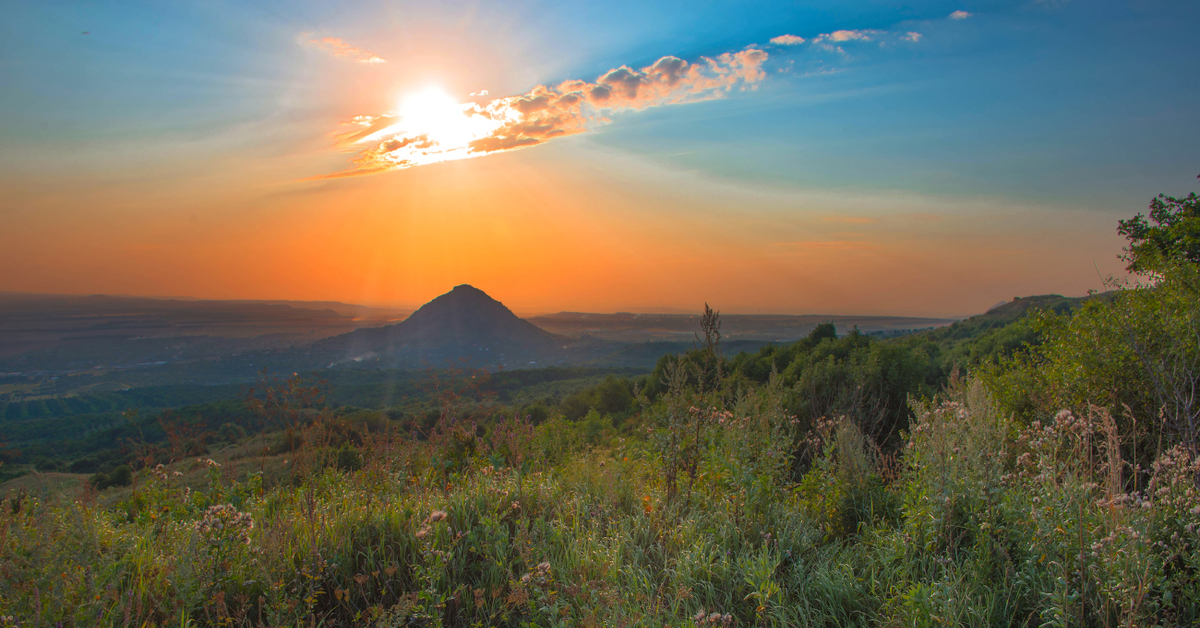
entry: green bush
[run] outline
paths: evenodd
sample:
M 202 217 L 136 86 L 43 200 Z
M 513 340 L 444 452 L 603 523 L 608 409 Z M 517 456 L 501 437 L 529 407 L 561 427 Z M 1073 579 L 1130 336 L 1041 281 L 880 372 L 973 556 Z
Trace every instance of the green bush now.
M 89 479 L 89 483 L 98 490 L 103 490 L 110 487 L 121 487 L 130 485 L 133 481 L 133 469 L 128 465 L 123 465 L 107 473 L 103 472 L 98 472 L 92 475 Z

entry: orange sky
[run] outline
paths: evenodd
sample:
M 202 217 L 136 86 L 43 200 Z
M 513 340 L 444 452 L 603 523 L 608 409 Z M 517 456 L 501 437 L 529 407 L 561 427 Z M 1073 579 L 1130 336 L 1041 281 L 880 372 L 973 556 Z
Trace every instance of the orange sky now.
M 1176 80 L 1195 73 L 1197 7 L 1038 2 L 976 10 L 945 6 L 889 7 L 865 2 L 768 3 L 564 2 L 437 3 L 400 0 L 349 5 L 301 0 L 284 4 L 184 2 L 157 5 L 18 3 L 7 12 L 0 57 L 0 291 L 251 299 L 331 300 L 412 308 L 467 282 L 523 313 L 671 308 L 699 311 L 705 302 L 726 313 L 970 315 L 1018 295 L 1086 293 L 1123 268 L 1117 220 L 1132 217 L 1158 192 L 1179 196 L 1195 189 L 1197 82 Z M 448 104 L 480 126 L 458 128 L 429 103 Z M 356 120 L 364 135 L 344 140 Z
M 987 199 L 932 199 L 900 194 L 852 195 L 745 186 L 691 172 L 672 170 L 581 141 L 565 140 L 561 145 L 360 178 L 308 182 L 252 180 L 270 172 L 245 172 L 239 185 L 205 187 L 203 180 L 161 191 L 153 180 L 141 181 L 133 203 L 125 192 L 86 189 L 91 205 L 77 206 L 78 191 L 41 201 L 38 209 L 17 216 L 22 229 L 1 234 L 0 263 L 10 269 L 4 290 L 342 301 L 414 307 L 462 282 L 477 286 L 520 312 L 603 311 L 650 307 L 697 309 L 706 301 L 727 312 L 755 312 L 961 315 L 981 311 L 1002 299 L 1072 287 L 1076 293 L 1101 285 L 1092 259 L 1107 273 L 1120 269 L 1113 256 L 1121 244 L 1110 226 L 1081 210 L 1016 207 Z M 1082 229 L 1090 234 L 1073 244 L 1055 234 Z

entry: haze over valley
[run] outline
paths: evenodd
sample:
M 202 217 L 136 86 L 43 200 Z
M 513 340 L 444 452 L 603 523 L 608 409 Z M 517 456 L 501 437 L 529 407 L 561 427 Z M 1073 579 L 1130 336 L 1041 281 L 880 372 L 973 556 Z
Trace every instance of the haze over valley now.
M 64 390 L 61 384 L 52 389 L 62 392 L 123 389 L 140 385 L 195 382 L 226 383 L 251 379 L 263 366 L 272 365 L 283 371 L 352 366 L 419 369 L 463 363 L 487 369 L 566 365 L 651 367 L 661 354 L 688 350 L 693 344 L 700 314 L 593 314 L 570 312 L 535 316 L 525 321 L 481 291 L 463 284 L 427 305 L 425 313 L 410 320 L 410 311 L 325 302 L 260 302 L 0 293 L 0 374 L 7 379 L 9 401 L 24 398 L 18 390 L 41 391 L 50 377 L 88 375 Z M 833 322 L 843 334 L 854 327 L 869 335 L 890 336 L 946 325 L 951 319 L 821 315 L 725 315 L 724 334 L 735 349 L 754 350 L 765 343 L 790 343 L 806 335 L 819 324 Z M 22 387 L 13 383 L 21 379 L 41 383 Z

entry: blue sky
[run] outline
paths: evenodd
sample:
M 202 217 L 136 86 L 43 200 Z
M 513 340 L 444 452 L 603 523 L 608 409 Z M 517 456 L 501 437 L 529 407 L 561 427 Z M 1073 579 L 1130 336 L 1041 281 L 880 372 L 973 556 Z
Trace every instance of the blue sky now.
M 0 290 L 177 294 L 221 298 L 301 298 L 415 304 L 455 283 L 473 282 L 528 310 L 684 307 L 723 298 L 727 311 L 968 314 L 1019 293 L 1084 293 L 1121 268 L 1115 222 L 1142 209 L 1153 194 L 1194 191 L 1199 170 L 1200 6 L 1194 2 L 698 2 L 57 3 L 5 2 L 0 34 L 0 199 L 0 263 L 21 270 L 0 281 Z M 522 138 L 523 149 L 405 170 L 394 155 L 367 168 L 332 138 L 352 116 L 397 116 L 407 95 L 432 87 L 461 103 L 521 96 L 575 79 L 594 86 L 612 68 L 647 69 L 665 55 L 696 64 L 760 50 L 747 76 L 715 91 L 669 92 L 579 114 L 566 134 Z M 386 247 L 381 232 L 409 239 L 418 224 L 446 247 L 421 258 L 361 254 L 362 247 Z M 289 266 L 272 261 L 308 247 L 334 224 L 345 245 L 320 245 L 330 274 L 314 281 L 310 263 Z M 577 234 L 594 263 L 539 247 L 549 221 L 559 234 Z M 646 264 L 710 269 L 708 283 L 646 278 Z M 504 243 L 507 256 L 470 263 L 456 241 Z M 240 234 L 252 230 L 272 235 L 267 245 L 254 245 Z M 804 248 L 803 260 L 774 255 L 792 246 Z M 427 204 L 397 209 L 394 200 L 412 196 Z M 770 43 L 783 34 L 806 40 L 793 46 Z M 526 193 L 538 198 L 537 208 L 510 200 Z M 313 181 L 339 172 L 363 176 Z M 805 280 L 817 267 L 829 280 Z M 368 53 L 387 63 L 359 63 Z

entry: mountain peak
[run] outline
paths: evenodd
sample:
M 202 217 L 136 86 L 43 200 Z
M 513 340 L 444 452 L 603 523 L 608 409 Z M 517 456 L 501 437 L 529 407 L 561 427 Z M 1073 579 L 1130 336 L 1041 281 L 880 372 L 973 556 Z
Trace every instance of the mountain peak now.
M 464 295 L 462 296 L 471 295 L 482 296 L 491 299 L 490 295 L 487 295 L 486 292 L 468 284 L 459 284 L 461 285 L 454 286 L 451 291 L 441 296 L 452 295 Z
M 438 296 L 419 308 L 406 322 L 430 319 L 429 323 L 438 324 L 438 320 L 446 316 L 476 318 L 475 323 L 485 323 L 484 319 L 494 318 L 519 320 L 507 307 L 481 290 L 467 284 L 460 284 L 448 292 Z
M 354 354 L 370 353 L 390 356 L 397 362 L 439 361 L 446 358 L 471 356 L 492 362 L 497 356 L 507 354 L 510 360 L 518 356 L 543 357 L 547 352 L 556 353 L 561 339 L 516 316 L 511 310 L 479 289 L 467 284 L 461 284 L 425 304 L 401 323 L 371 330 L 362 329 L 346 335 L 342 343 Z

